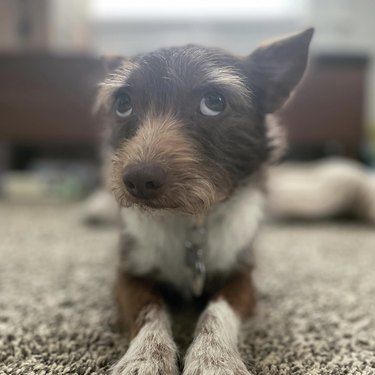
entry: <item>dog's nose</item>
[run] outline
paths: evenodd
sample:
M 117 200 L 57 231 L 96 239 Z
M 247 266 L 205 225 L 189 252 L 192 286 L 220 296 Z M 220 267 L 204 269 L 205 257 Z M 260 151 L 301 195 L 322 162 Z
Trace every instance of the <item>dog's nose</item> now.
M 157 197 L 160 193 L 165 184 L 167 175 L 164 169 L 160 166 L 156 164 L 143 164 L 139 165 L 134 165 L 126 167 L 123 173 L 123 181 L 126 188 L 128 192 L 132 195 L 137 198 L 146 199 L 151 199 Z

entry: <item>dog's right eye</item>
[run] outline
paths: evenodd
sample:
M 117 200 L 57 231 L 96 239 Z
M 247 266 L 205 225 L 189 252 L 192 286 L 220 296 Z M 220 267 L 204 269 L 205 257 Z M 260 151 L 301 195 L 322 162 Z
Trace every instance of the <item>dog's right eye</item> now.
M 224 96 L 217 92 L 207 92 L 209 93 L 205 94 L 201 100 L 200 105 L 200 111 L 203 115 L 208 116 L 216 116 L 223 112 L 225 108 L 226 105 Z
M 116 99 L 115 106 L 115 110 L 116 114 L 118 117 L 123 118 L 127 117 L 131 115 L 133 110 L 130 96 L 126 93 L 119 93 Z

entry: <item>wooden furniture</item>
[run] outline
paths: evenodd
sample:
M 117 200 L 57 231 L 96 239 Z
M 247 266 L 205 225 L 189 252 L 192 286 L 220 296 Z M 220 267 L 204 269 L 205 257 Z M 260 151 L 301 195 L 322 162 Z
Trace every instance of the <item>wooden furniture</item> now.
M 287 104 L 280 112 L 282 121 L 288 129 L 290 148 L 290 156 L 293 158 L 308 159 L 335 154 L 356 159 L 360 157 L 360 149 L 363 136 L 363 112 L 368 58 L 364 56 L 326 55 L 313 57 L 303 81 Z
M 20 157 L 26 160 L 39 152 L 44 152 L 45 157 L 51 154 L 74 156 L 91 149 L 89 156 L 96 152 L 100 134 L 100 125 L 93 118 L 90 113 L 96 86 L 104 74 L 101 64 L 97 59 L 87 56 L 66 56 L 32 53 L 34 54 L 0 54 L 0 153 L 0 167 L 7 159 L 11 166 L 25 167 L 26 162 L 14 162 Z M 363 129 L 363 109 L 367 61 L 366 57 L 330 56 L 318 56 L 313 59 L 303 82 L 293 97 L 280 114 L 289 131 L 291 158 L 313 158 L 334 153 L 355 158 L 359 158 Z M 25 153 L 25 147 L 30 150 Z
M 33 54 L 13 54 L 0 55 L 0 146 L 4 155 L 6 148 L 12 155 L 7 157 L 10 161 L 14 160 L 13 150 L 24 147 L 37 153 L 38 149 L 54 153 L 58 150 L 65 150 L 66 155 L 75 152 L 80 153 L 95 149 L 100 137 L 100 126 L 91 114 L 91 110 L 97 84 L 102 78 L 104 74 L 101 62 L 97 59 L 86 56 L 63 56 L 33 53 Z

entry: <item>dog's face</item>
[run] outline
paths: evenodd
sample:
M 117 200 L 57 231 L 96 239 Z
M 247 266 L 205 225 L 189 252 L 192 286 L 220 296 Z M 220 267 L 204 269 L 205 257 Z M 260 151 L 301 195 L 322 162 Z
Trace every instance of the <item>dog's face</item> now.
M 137 205 L 145 209 L 172 209 L 191 214 L 200 214 L 206 211 L 215 203 L 226 199 L 239 184 L 259 169 L 267 160 L 270 151 L 264 121 L 265 115 L 279 108 L 302 76 L 307 62 L 308 47 L 314 31 L 310 30 L 259 48 L 249 56 L 242 58 L 233 56 L 221 50 L 190 45 L 185 47 L 162 49 L 130 59 L 120 59 L 118 66 L 101 85 L 99 102 L 111 130 L 110 141 L 113 151 L 112 185 L 115 196 L 122 206 Z

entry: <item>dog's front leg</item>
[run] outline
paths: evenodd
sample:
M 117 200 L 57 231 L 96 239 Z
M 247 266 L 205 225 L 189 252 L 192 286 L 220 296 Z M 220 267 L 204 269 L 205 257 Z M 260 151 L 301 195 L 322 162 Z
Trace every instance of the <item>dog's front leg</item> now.
M 254 291 L 250 272 L 241 272 L 230 279 L 227 283 L 214 297 L 203 312 L 198 322 L 195 334 L 195 338 L 188 351 L 185 360 L 185 366 L 183 375 L 250 375 L 241 358 L 237 347 L 238 335 L 242 319 L 250 315 L 255 305 Z
M 163 305 L 163 302 L 159 294 L 146 282 L 137 278 L 124 274 L 120 274 L 118 282 L 118 296 L 121 313 L 120 317 L 130 329 L 131 335 L 131 341 L 127 352 L 112 369 L 112 375 L 173 375 L 177 374 L 177 350 L 171 335 L 171 327 L 168 315 Z

